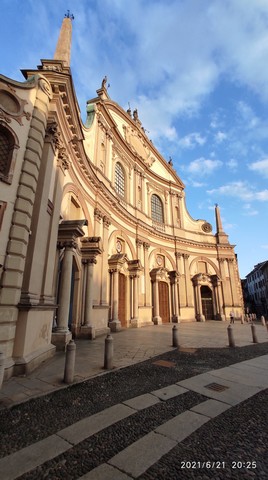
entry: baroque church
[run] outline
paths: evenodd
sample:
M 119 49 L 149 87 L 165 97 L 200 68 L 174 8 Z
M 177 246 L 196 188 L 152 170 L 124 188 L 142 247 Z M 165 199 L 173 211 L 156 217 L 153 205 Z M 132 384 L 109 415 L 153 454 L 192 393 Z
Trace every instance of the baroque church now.
M 216 234 L 207 220 L 193 220 L 186 209 L 184 185 L 172 166 L 172 161 L 167 162 L 148 138 L 136 111 L 124 110 L 109 97 L 105 77 L 96 96 L 87 102 L 87 118 L 84 125 L 81 119 L 70 67 L 72 20 L 68 15 L 64 18 L 53 60 L 43 60 L 36 70 L 22 70 L 25 81 L 19 82 L 0 75 L 0 349 L 5 359 L 5 378 L 30 372 L 59 349 L 64 350 L 71 337 L 93 339 L 95 335 L 154 324 L 218 320 L 223 322 L 233 309 L 238 318 L 243 314 L 242 294 L 234 246 L 230 244 L 221 222 L 219 207 L 215 206 Z

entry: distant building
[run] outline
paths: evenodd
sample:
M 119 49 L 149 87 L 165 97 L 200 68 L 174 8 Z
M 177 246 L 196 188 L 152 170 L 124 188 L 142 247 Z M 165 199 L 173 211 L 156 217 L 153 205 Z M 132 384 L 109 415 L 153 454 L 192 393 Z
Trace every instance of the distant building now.
M 254 266 L 254 268 L 247 276 L 246 274 L 246 279 L 242 281 L 244 296 L 245 306 L 246 312 L 255 313 L 259 316 L 264 315 L 268 320 L 268 261 L 264 261 Z
M 215 207 L 216 233 L 212 233 L 212 227 L 206 220 L 194 220 L 188 213 L 185 202 L 184 186 L 172 166 L 172 161 L 166 161 L 156 149 L 145 133 L 137 112 L 125 111 L 108 96 L 105 77 L 95 97 L 87 102 L 87 118 L 85 126 L 81 120 L 70 68 L 70 55 L 72 22 L 69 16 L 64 19 L 54 59 L 42 61 L 38 69 L 22 71 L 26 82 L 18 82 L 0 75 L 0 327 L 0 349 L 4 352 L 6 376 L 29 372 L 55 352 L 55 348 L 64 349 L 71 336 L 89 338 L 122 328 L 138 327 L 154 323 L 187 321 L 224 320 L 233 309 L 238 317 L 243 313 L 242 293 L 235 253 L 222 226 L 219 207 Z

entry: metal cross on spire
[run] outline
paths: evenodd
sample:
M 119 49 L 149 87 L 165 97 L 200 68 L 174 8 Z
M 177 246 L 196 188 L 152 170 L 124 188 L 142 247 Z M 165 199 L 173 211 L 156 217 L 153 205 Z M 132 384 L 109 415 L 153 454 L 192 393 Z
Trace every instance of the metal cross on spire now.
M 74 15 L 70 13 L 70 10 L 67 10 L 67 13 L 65 14 L 65 18 L 71 18 L 69 19 L 74 20 Z

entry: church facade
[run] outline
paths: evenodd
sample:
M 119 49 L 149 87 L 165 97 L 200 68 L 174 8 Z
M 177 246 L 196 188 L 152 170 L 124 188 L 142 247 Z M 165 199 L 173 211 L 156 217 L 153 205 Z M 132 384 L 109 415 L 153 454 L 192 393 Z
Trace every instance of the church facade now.
M 87 102 L 87 119 L 84 125 L 81 120 L 70 69 L 71 18 L 66 17 L 63 22 L 54 59 L 42 61 L 36 70 L 22 71 L 26 81 L 18 82 L 0 75 L 0 348 L 5 358 L 5 377 L 29 372 L 59 349 L 63 349 L 72 337 L 93 338 L 97 335 L 126 328 L 171 322 L 225 320 L 233 309 L 238 318 L 243 314 L 242 293 L 234 248 L 222 228 L 219 207 L 215 207 L 216 233 L 212 233 L 212 226 L 204 220 L 193 220 L 186 208 L 184 186 L 171 164 L 163 158 L 146 135 L 136 111 L 125 111 L 108 96 L 105 77 L 95 97 Z

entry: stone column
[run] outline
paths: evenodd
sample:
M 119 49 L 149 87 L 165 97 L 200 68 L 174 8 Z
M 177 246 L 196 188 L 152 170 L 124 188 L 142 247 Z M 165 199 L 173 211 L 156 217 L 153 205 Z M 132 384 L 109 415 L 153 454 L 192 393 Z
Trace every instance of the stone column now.
M 108 257 L 108 240 L 109 228 L 111 224 L 111 222 L 109 218 L 105 216 L 103 218 L 103 251 L 102 255 L 101 276 L 101 293 L 100 304 L 106 306 L 108 306 L 108 277 L 107 273 Z
M 69 332 L 68 324 L 70 305 L 71 285 L 72 279 L 73 249 L 77 246 L 72 242 L 66 242 L 60 247 L 64 246 L 65 249 L 63 258 L 62 263 L 61 280 L 59 290 L 59 296 L 58 300 L 59 304 L 57 316 L 57 325 L 54 330 L 52 337 L 52 340 L 56 347 L 60 346 L 64 348 L 71 339 L 72 337 L 70 330 Z M 57 336 L 56 338 L 55 333 Z
M 171 271 L 170 273 L 169 271 L 169 276 L 171 284 L 171 289 L 172 309 L 172 322 L 177 323 L 179 323 L 179 316 L 178 295 L 178 280 L 180 276 L 176 271 Z
M 83 256 L 83 261 L 85 270 L 84 273 L 85 294 L 84 299 L 84 322 L 81 328 L 81 335 L 88 338 L 93 339 L 95 338 L 95 334 L 96 326 L 93 319 L 93 298 L 95 274 L 94 270 L 94 266 L 97 262 L 96 257 L 103 252 L 102 246 L 101 237 L 86 237 L 81 240 L 81 252 Z
M 94 266 L 97 262 L 95 258 L 90 258 L 92 259 L 85 260 L 85 285 L 86 283 L 85 292 L 84 318 L 84 324 L 82 327 L 82 332 L 87 333 L 90 339 L 95 339 L 95 327 L 92 322 L 93 304 L 93 297 L 92 293 L 93 281 L 93 274 Z
M 184 262 L 185 282 L 186 302 L 186 306 L 193 306 L 192 293 L 192 285 L 190 277 L 189 264 L 189 254 L 183 254 Z
M 239 306 L 237 285 L 235 277 L 234 266 L 234 262 L 235 262 L 234 258 L 229 258 L 227 259 L 228 263 L 229 273 L 230 278 L 230 282 L 232 301 L 232 306 Z
M 221 287 L 222 291 L 222 297 L 223 313 L 226 318 L 226 307 L 227 305 L 231 305 L 231 294 L 230 290 L 231 290 L 230 282 L 227 282 L 226 277 L 225 267 L 225 263 L 226 259 L 224 258 L 220 258 L 218 259 L 219 263 L 220 277 L 221 277 L 222 283 Z
M 144 266 L 145 286 L 145 300 L 144 305 L 146 306 L 150 306 L 151 304 L 151 286 L 149 270 L 149 264 L 148 253 L 150 245 L 149 243 L 145 242 L 143 243 L 144 251 Z
M 218 318 L 219 320 L 224 321 L 226 320 L 226 318 L 223 312 L 223 303 L 221 287 L 221 282 L 218 280 L 215 286 L 215 291 L 216 295 L 215 295 L 217 299 L 218 311 L 217 310 Z
M 201 286 L 199 283 L 198 279 L 196 279 L 194 286 L 194 291 L 196 306 L 196 320 L 199 321 L 205 321 L 205 317 L 203 314 L 202 310 L 201 291 Z
M 112 275 L 112 281 L 113 285 L 112 292 L 113 296 L 112 297 L 112 317 L 109 326 L 111 329 L 111 331 L 115 332 L 121 330 L 121 323 L 118 316 L 119 296 L 119 272 L 117 269 L 113 269 L 112 271 L 111 269 Z
M 133 326 L 137 327 L 138 325 L 138 279 L 138 275 L 137 274 L 133 274 L 130 276 L 131 280 L 131 326 Z
M 180 308 L 186 306 L 186 301 L 185 282 L 185 273 L 183 264 L 182 259 L 182 253 L 178 252 L 175 252 L 176 264 L 177 270 L 179 273 L 178 285 L 179 287 L 179 304 Z
M 153 323 L 157 325 L 162 323 L 162 319 L 160 315 L 159 316 L 160 311 L 159 306 L 159 286 L 158 269 L 155 269 L 150 272 L 151 279 L 152 281 L 152 285 L 153 305 Z

